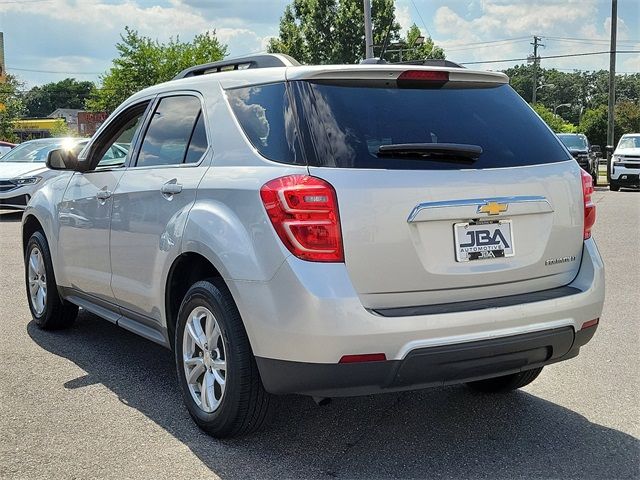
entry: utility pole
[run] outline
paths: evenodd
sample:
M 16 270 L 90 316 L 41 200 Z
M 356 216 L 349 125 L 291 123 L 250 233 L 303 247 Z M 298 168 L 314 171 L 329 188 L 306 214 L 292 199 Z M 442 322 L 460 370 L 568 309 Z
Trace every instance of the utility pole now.
M 537 100 L 538 64 L 539 60 L 538 53 L 538 47 L 544 47 L 544 45 L 539 43 L 542 38 L 534 35 L 532 44 L 533 46 L 533 81 L 532 100 L 532 104 L 535 104 Z
M 373 44 L 372 25 L 371 8 L 371 4 L 370 0 L 364 0 L 364 16 L 365 38 L 365 59 L 373 58 Z
M 610 55 L 609 86 L 608 111 L 607 140 L 607 181 L 610 182 L 611 170 L 611 163 L 610 158 L 614 144 L 614 122 L 615 118 L 614 114 L 615 104 L 615 74 L 616 60 L 617 16 L 617 0 L 612 0 L 611 26 Z

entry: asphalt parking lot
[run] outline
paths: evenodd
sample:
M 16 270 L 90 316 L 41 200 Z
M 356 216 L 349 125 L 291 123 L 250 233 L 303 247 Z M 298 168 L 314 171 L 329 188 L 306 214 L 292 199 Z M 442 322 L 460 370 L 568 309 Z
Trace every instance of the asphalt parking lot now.
M 607 266 L 607 299 L 599 330 L 577 359 L 547 367 L 538 380 L 518 393 L 495 397 L 474 393 L 461 386 L 397 394 L 334 400 L 329 406 L 317 407 L 309 398 L 281 397 L 276 417 L 268 430 L 239 440 L 219 441 L 202 434 L 191 420 L 180 399 L 170 352 L 83 311 L 74 328 L 65 332 L 43 332 L 31 320 L 26 301 L 20 243 L 20 214 L 0 214 L 0 351 L 3 369 L 0 378 L 0 478 L 224 478 L 599 478 L 640 478 L 640 192 L 611 192 L 600 187 L 594 197 L 599 211 L 594 235 Z

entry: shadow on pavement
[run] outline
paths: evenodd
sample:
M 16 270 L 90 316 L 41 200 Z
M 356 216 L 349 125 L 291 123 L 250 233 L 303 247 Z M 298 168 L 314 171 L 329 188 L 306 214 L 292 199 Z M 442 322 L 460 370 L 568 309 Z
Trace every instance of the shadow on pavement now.
M 318 407 L 308 398 L 291 396 L 278 398 L 276 418 L 265 431 L 242 439 L 219 441 L 204 435 L 191 420 L 182 403 L 176 383 L 172 353 L 83 311 L 77 324 L 67 332 L 44 332 L 32 322 L 26 327 L 31 338 L 47 351 L 71 360 L 88 374 L 65 383 L 65 388 L 74 389 L 97 383 L 102 384 L 118 395 L 122 402 L 138 410 L 185 444 L 215 473 L 225 479 L 256 477 L 303 478 L 511 478 L 526 477 L 549 478 L 637 478 L 640 473 L 638 461 L 639 441 L 630 435 L 592 423 L 575 412 L 523 392 L 495 397 L 472 393 L 462 386 L 413 392 L 334 400 L 328 407 Z

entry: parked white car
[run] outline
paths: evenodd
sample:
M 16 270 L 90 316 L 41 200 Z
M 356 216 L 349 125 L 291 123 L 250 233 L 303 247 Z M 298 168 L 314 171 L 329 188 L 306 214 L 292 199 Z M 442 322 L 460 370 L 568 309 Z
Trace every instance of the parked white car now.
M 617 191 L 622 187 L 633 187 L 640 188 L 640 133 L 634 133 L 632 134 L 626 134 L 622 136 L 611 159 L 611 167 L 610 190 Z
M 47 138 L 24 142 L 11 150 L 0 158 L 0 209 L 23 210 L 36 190 L 43 184 L 45 180 L 60 173 L 49 169 L 45 163 L 49 152 L 55 149 L 63 148 L 74 150 L 76 154 L 88 143 L 88 139 L 60 138 Z

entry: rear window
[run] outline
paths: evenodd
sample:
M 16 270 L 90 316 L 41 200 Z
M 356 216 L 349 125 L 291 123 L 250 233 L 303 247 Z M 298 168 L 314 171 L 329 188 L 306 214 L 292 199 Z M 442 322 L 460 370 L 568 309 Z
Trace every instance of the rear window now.
M 477 169 L 522 166 L 557 162 L 571 159 L 556 137 L 509 85 L 482 88 L 407 89 L 336 85 L 303 81 L 289 82 L 295 102 L 295 110 L 289 104 L 284 83 L 227 91 L 231 106 L 250 141 L 267 158 L 287 163 L 301 163 L 294 144 L 294 138 L 300 138 L 308 165 L 341 168 L 399 169 Z M 477 160 L 470 164 L 453 163 L 420 157 L 378 155 L 378 148 L 383 145 L 413 143 L 451 143 L 477 145 L 484 151 Z

